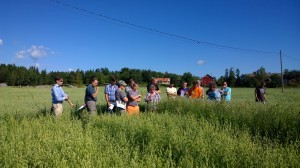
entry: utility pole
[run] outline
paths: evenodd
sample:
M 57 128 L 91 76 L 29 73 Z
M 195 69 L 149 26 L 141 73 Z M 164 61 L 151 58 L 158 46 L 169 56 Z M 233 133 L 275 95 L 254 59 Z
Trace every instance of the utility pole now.
M 284 86 L 283 75 L 282 62 L 282 52 L 280 49 L 280 57 L 281 71 L 281 77 L 282 89 L 282 93 L 284 93 Z

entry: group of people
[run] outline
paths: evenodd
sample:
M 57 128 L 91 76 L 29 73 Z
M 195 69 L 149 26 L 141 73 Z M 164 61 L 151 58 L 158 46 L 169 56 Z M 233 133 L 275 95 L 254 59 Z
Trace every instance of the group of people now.
M 220 89 L 217 88 L 217 84 L 213 82 L 212 81 L 209 85 L 209 89 L 204 93 L 204 89 L 201 85 L 201 81 L 200 80 L 196 80 L 193 82 L 193 86 L 190 88 L 187 87 L 187 82 L 183 82 L 181 87 L 177 89 L 175 88 L 173 83 L 171 83 L 166 92 L 169 98 L 174 98 L 180 96 L 178 97 L 183 97 L 193 99 L 202 99 L 205 97 L 205 93 L 207 95 L 207 99 L 210 100 L 221 101 L 222 99 L 229 102 L 230 100 L 231 102 L 231 88 L 227 86 L 227 82 L 224 82 L 222 88 Z
M 142 96 L 138 90 L 139 86 L 133 79 L 130 80 L 128 86 L 124 80 L 115 81 L 117 80 L 114 78 L 110 78 L 110 83 L 106 85 L 104 90 L 106 105 L 107 103 L 107 110 L 109 113 L 113 113 L 133 115 L 138 115 L 140 112 L 139 104 L 142 100 Z M 187 87 L 187 82 L 183 82 L 181 87 L 177 89 L 174 87 L 174 83 L 170 83 L 170 84 L 166 89 L 166 93 L 169 99 L 174 99 L 178 97 L 192 99 L 202 99 L 205 97 L 204 93 L 204 89 L 201 85 L 201 80 L 195 80 L 192 87 L 190 88 Z M 55 83 L 51 89 L 52 99 L 52 110 L 56 116 L 60 116 L 62 114 L 63 108 L 62 104 L 65 100 L 69 102 L 72 107 L 74 107 L 74 105 L 70 100 L 69 96 L 65 94 L 62 89 L 63 79 L 62 77 L 55 77 Z M 84 104 L 82 107 L 86 107 L 89 114 L 92 115 L 96 115 L 97 113 L 96 103 L 99 92 L 98 79 L 96 78 L 92 78 L 90 83 L 87 87 L 85 91 Z M 157 105 L 161 99 L 161 91 L 155 78 L 153 78 L 147 86 L 147 93 L 144 98 L 144 100 L 147 104 L 146 107 L 146 111 L 157 111 Z M 215 82 L 211 82 L 208 89 L 205 93 L 208 100 L 217 101 L 223 100 L 227 102 L 231 102 L 231 88 L 227 86 L 227 82 L 225 81 L 220 89 L 217 88 L 217 84 Z M 262 102 L 266 102 L 265 93 L 265 84 L 263 81 L 260 86 L 256 87 L 255 92 L 255 97 L 256 101 Z

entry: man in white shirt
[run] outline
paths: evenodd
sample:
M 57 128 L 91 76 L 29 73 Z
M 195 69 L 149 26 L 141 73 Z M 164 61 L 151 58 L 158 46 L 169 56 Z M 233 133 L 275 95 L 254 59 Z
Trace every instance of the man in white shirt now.
M 168 98 L 176 98 L 177 94 L 177 90 L 174 86 L 174 83 L 171 82 L 169 86 L 169 87 L 166 88 L 166 91 Z

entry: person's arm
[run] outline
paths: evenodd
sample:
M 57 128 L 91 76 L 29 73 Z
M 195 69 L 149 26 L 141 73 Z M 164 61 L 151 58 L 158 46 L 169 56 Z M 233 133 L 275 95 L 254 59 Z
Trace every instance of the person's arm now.
M 63 91 L 60 87 L 60 89 L 57 87 L 53 87 L 52 89 L 53 95 L 57 101 L 63 101 L 67 99 L 68 99 L 68 97 Z
M 122 91 L 120 94 L 121 101 L 122 100 L 124 102 L 128 102 L 128 99 Z
M 141 95 L 140 94 L 136 96 L 132 96 L 130 93 L 128 97 L 130 98 L 130 99 L 135 101 L 137 99 L 141 97 Z
M 147 102 L 151 101 L 151 95 L 152 94 L 148 93 L 145 98 L 146 103 Z
M 257 92 L 257 88 L 255 88 L 254 93 L 256 101 L 257 100 L 258 100 Z
M 98 94 L 99 88 L 100 87 L 95 87 L 95 92 L 92 94 L 91 94 L 93 98 L 96 98 Z
M 161 90 L 160 90 L 158 85 L 154 86 L 156 87 L 156 93 L 160 94 L 161 92 Z
M 182 89 L 178 88 L 177 93 L 178 96 L 182 95 L 181 94 L 181 90 Z

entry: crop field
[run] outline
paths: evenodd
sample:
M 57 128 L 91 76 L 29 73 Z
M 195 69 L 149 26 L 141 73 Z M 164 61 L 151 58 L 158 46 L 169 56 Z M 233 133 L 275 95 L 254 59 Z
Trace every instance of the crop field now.
M 163 101 L 159 105 L 158 111 L 149 113 L 143 112 L 138 116 L 128 116 L 108 115 L 105 111 L 104 91 L 102 86 L 98 98 L 98 115 L 90 118 L 85 111 L 78 113 L 65 101 L 63 114 L 60 118 L 56 118 L 50 114 L 51 98 L 50 87 L 4 87 L 0 89 L 0 167 L 299 167 L 300 163 L 300 88 L 288 88 L 283 95 L 280 89 L 267 89 L 267 103 L 263 104 L 254 102 L 254 88 L 232 88 L 232 103 L 222 102 L 218 103 L 205 100 L 190 100 L 182 99 L 170 100 L 166 97 L 165 88 L 161 88 Z M 64 88 L 64 90 L 78 107 L 83 103 L 85 88 Z M 139 90 L 145 95 L 147 90 L 142 86 Z M 140 102 L 142 112 L 145 108 L 145 102 Z

